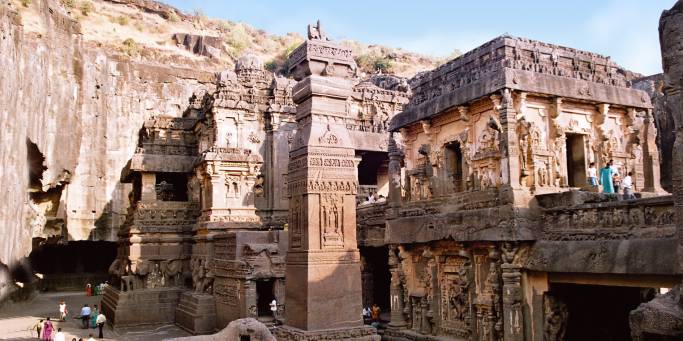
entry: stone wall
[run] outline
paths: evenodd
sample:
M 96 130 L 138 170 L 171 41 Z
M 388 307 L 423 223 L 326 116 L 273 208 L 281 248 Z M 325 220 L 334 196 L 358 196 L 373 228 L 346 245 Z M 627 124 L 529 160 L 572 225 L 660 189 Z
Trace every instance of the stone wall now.
M 0 147 L 0 186 L 3 190 L 4 203 L 0 209 L 0 232 L 4 237 L 0 243 L 0 262 L 11 266 L 13 262 L 30 253 L 32 237 L 66 236 L 71 240 L 115 240 L 117 228 L 122 221 L 128 206 L 129 185 L 120 183 L 121 172 L 135 152 L 139 131 L 145 120 L 153 115 L 181 116 L 194 90 L 203 85 L 212 86 L 213 73 L 186 69 L 182 65 L 166 66 L 144 64 L 111 51 L 88 47 L 82 40 L 79 24 L 67 16 L 59 1 L 45 0 L 39 4 L 45 34 L 39 35 L 24 32 L 18 12 L 4 3 L 0 5 L 0 63 L 8 71 L 0 75 L 0 124 L 4 127 L 3 143 Z M 34 203 L 29 196 L 29 163 L 27 159 L 27 140 L 36 145 L 45 160 L 41 184 L 32 197 L 41 197 L 42 192 L 51 193 L 51 201 Z M 44 227 L 46 223 L 57 228 L 48 231 Z M 61 231 L 60 226 L 65 226 L 67 231 Z M 56 220 L 62 224 L 50 224 Z

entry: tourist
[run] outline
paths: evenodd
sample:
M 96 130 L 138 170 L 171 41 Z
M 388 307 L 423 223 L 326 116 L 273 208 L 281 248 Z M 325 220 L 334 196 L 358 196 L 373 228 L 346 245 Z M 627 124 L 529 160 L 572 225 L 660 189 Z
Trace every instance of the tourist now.
M 632 182 L 632 177 L 633 173 L 629 171 L 627 174 L 627 176 L 623 178 L 621 182 L 621 186 L 623 189 L 623 199 L 626 200 L 631 200 L 636 199 L 636 198 L 632 190 L 633 183 Z
M 52 340 L 52 333 L 54 329 L 52 322 L 50 321 L 50 317 L 47 317 L 46 321 L 44 322 L 43 329 L 42 339 L 45 340 Z
M 93 308 L 90 315 L 90 327 L 94 329 L 95 327 L 96 329 L 96 321 L 99 314 L 98 307 L 96 304 L 93 307 Z
M 613 179 L 612 177 L 613 173 L 611 166 L 611 162 L 608 162 L 607 165 L 600 170 L 600 183 L 603 187 L 603 193 L 614 193 L 613 182 L 612 183 Z
M 87 329 L 88 327 L 88 323 L 90 318 L 91 310 L 91 309 L 86 303 L 81 310 L 81 314 L 80 314 L 82 322 L 82 329 Z
M 40 319 L 39 322 L 36 323 L 32 329 L 36 330 L 37 332 L 37 338 L 40 339 L 41 337 L 41 331 L 43 328 L 43 319 Z
M 92 296 L 92 285 L 89 283 L 87 283 L 86 286 L 86 296 Z
M 591 162 L 587 171 L 588 179 L 587 181 L 589 185 L 593 188 L 599 187 L 598 186 L 597 170 L 596 167 L 595 162 Z
M 96 322 L 99 333 L 99 338 L 103 338 L 103 327 L 106 322 L 106 316 L 100 312 L 97 316 Z
M 609 161 L 610 167 L 612 171 L 612 176 L 613 180 L 612 183 L 613 189 L 613 193 L 619 193 L 621 177 L 618 166 L 614 163 L 614 161 L 610 159 Z
M 54 341 L 65 341 L 65 335 L 62 331 L 61 328 L 58 328 L 54 338 Z
M 62 300 L 59 305 L 60 320 L 65 321 L 68 314 L 67 306 L 65 302 L 65 301 Z
M 382 195 L 379 195 L 377 201 L 377 203 L 382 203 L 386 202 L 386 198 Z
M 270 304 L 270 309 L 274 318 L 276 318 L 277 307 L 277 303 L 276 299 L 273 299 Z
M 95 339 L 94 339 L 92 334 L 89 334 L 89 337 L 87 341 L 95 341 Z
M 381 309 L 376 305 L 378 304 L 373 304 L 371 310 L 371 318 L 374 324 L 376 321 L 378 324 Z

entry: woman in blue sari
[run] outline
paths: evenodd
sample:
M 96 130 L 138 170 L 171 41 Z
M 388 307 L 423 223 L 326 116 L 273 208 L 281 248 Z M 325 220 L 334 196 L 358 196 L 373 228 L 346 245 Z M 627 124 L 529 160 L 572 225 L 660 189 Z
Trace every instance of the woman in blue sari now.
M 611 162 L 608 162 L 606 166 L 600 169 L 600 183 L 603 187 L 603 193 L 614 193 L 614 189 L 612 179 L 613 175 L 613 171 L 611 167 Z

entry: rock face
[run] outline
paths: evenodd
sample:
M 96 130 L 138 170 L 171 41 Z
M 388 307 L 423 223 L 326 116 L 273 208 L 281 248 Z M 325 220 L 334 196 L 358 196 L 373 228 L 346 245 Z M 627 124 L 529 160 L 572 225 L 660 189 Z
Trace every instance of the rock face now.
M 164 341 L 239 341 L 245 339 L 256 341 L 276 341 L 276 339 L 264 324 L 253 318 L 244 318 L 233 321 L 221 331 L 212 335 L 207 335 L 187 337 L 168 339 Z
M 672 192 L 672 152 L 676 136 L 673 117 L 671 111 L 667 109 L 668 96 L 664 91 L 664 74 L 654 75 L 634 80 L 633 87 L 647 92 L 650 96 L 653 108 L 653 115 L 658 133 L 656 142 L 660 153 L 660 179 L 662 188 L 669 192 Z
M 173 67 L 141 64 L 122 56 L 85 47 L 81 37 L 79 24 L 67 16 L 58 1 L 45 1 L 40 4 L 41 19 L 45 34 L 37 37 L 23 32 L 18 13 L 4 3 L 0 7 L 0 63 L 13 72 L 4 72 L 0 77 L 0 124 L 5 127 L 0 154 L 0 185 L 3 189 L 3 204 L 0 208 L 0 232 L 4 237 L 0 243 L 0 263 L 10 266 L 18 259 L 29 254 L 33 237 L 54 237 L 72 240 L 116 240 L 115 226 L 120 224 L 127 209 L 129 186 L 120 183 L 121 172 L 135 151 L 140 127 L 147 118 L 157 114 L 180 117 L 187 106 L 187 100 L 199 85 L 213 81 L 212 73 Z
M 673 164 L 672 180 L 674 199 L 675 217 L 674 221 L 678 231 L 678 248 L 679 266 L 683 266 L 683 200 L 683 152 L 683 88 L 683 1 L 679 0 L 671 9 L 663 12 L 660 20 L 659 31 L 664 73 L 664 94 L 667 99 L 664 108 L 675 124 L 675 142 L 673 146 Z M 683 301 L 681 297 L 683 290 L 683 285 L 678 285 L 665 295 L 657 297 L 651 301 L 641 305 L 630 313 L 631 336 L 634 341 L 679 339 L 683 338 Z

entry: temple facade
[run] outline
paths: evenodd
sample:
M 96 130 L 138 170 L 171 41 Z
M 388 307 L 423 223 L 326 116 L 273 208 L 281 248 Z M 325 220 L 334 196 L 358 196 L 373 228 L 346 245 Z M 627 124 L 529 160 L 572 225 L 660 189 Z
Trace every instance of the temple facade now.
M 289 77 L 268 73 L 256 56 L 245 54 L 233 69 L 217 74 L 214 86 L 197 88 L 182 118 L 154 116 L 141 127 L 138 149 L 121 178 L 132 185 L 131 208 L 118 235 L 118 256 L 109 269 L 113 279 L 104 296 L 102 309 L 115 326 L 174 322 L 193 333 L 210 333 L 241 317 L 253 317 L 276 328 L 274 334 L 282 340 L 346 339 L 429 340 L 620 340 L 630 338 L 629 313 L 680 282 L 681 270 L 675 256 L 678 246 L 673 197 L 660 187 L 657 135 L 649 94 L 630 85 L 635 75 L 613 63 L 609 58 L 584 51 L 511 36 L 501 36 L 437 68 L 408 80 L 381 74 L 360 76 L 351 51 L 327 39 L 319 24 L 309 27 L 308 40 L 289 55 Z M 621 194 L 607 194 L 587 183 L 588 166 L 605 167 L 609 161 L 622 177 L 631 172 L 637 199 L 623 200 Z M 388 313 L 378 330 L 362 325 L 361 308 L 376 304 Z

